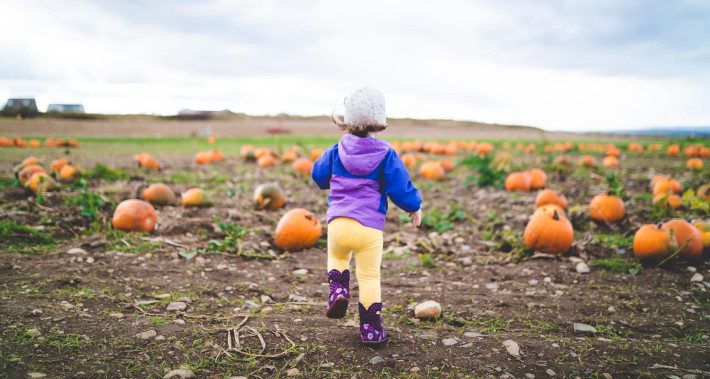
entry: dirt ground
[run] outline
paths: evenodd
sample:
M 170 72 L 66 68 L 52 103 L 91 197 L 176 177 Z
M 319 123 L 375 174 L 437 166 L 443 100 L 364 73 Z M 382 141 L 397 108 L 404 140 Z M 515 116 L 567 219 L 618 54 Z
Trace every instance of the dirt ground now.
M 9 185 L 0 188 L 0 219 L 37 227 L 53 237 L 53 242 L 30 251 L 0 253 L 0 377 L 22 378 L 35 371 L 52 377 L 123 378 L 165 376 L 171 369 L 185 368 L 202 378 L 259 377 L 492 377 L 539 378 L 710 377 L 710 283 L 710 264 L 677 262 L 662 268 L 640 267 L 628 259 L 630 237 L 641 224 L 654 222 L 646 198 L 650 175 L 668 171 L 691 185 L 707 179 L 676 170 L 683 161 L 651 157 L 623 159 L 621 174 L 627 189 L 627 217 L 618 225 L 595 224 L 587 218 L 584 205 L 605 187 L 592 172 L 578 169 L 549 172 L 549 185 L 567 194 L 576 231 L 574 248 L 564 257 L 547 257 L 520 250 L 518 240 L 532 211 L 535 194 L 515 194 L 463 184 L 471 170 L 460 165 L 442 183 L 417 182 L 425 200 L 424 211 L 460 211 L 449 227 L 439 225 L 417 229 L 401 219 L 402 212 L 392 207 L 388 215 L 383 266 L 384 323 L 392 338 L 385 346 L 371 348 L 359 344 L 356 303 L 351 301 L 348 317 L 339 321 L 323 317 L 328 288 L 325 273 L 325 234 L 316 246 L 305 251 L 284 253 L 273 248 L 273 228 L 288 208 L 303 207 L 324 218 L 327 194 L 285 166 L 262 170 L 235 157 L 211 167 L 193 167 L 188 156 L 171 162 L 171 168 L 160 173 L 145 173 L 130 167 L 130 156 L 112 162 L 84 161 L 85 168 L 98 162 L 125 169 L 131 177 L 117 180 L 89 179 L 90 188 L 110 201 L 99 211 L 99 219 L 108 220 L 114 203 L 129 197 L 131 189 L 143 182 L 165 181 L 178 192 L 197 185 L 209 190 L 215 206 L 205 208 L 159 207 L 159 229 L 150 235 L 116 234 L 103 224 L 87 222 L 67 200 L 81 193 L 75 187 L 48 194 L 40 206 L 20 188 Z M 205 252 L 192 257 L 188 253 L 222 237 L 216 226 L 218 218 L 248 228 L 241 245 L 244 254 Z M 255 211 L 251 198 L 256 183 L 278 181 L 289 195 L 287 208 L 275 211 Z M 422 321 L 413 318 L 413 305 L 428 299 L 440 302 L 444 313 L 438 320 Z M 239 327 L 243 352 L 228 351 L 228 329 Z M 521 354 L 518 359 L 505 352 L 503 340 L 517 341 Z M 596 333 L 583 335 L 574 332 L 574 322 L 595 326 Z M 575 267 L 581 260 L 592 266 L 589 274 L 577 274 Z M 165 310 L 173 300 L 187 303 L 184 311 Z M 705 283 L 691 283 L 692 269 L 704 275 Z M 13 162 L 0 162 L 6 177 L 10 175 Z M 535 157 L 519 158 L 531 165 Z

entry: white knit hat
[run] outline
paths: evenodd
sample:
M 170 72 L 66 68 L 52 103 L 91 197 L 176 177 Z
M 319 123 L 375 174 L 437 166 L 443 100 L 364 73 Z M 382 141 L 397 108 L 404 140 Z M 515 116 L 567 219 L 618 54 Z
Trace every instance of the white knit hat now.
M 384 96 L 381 91 L 370 87 L 363 87 L 358 89 L 345 98 L 344 103 L 345 111 L 344 120 L 345 124 L 352 125 L 386 125 L 385 101 Z

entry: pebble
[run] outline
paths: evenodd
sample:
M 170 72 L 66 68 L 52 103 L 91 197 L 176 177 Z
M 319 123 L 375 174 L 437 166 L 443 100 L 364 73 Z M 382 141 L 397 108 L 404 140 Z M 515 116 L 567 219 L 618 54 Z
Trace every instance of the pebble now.
M 261 306 L 255 302 L 251 300 L 246 300 L 244 303 L 245 306 L 249 309 L 257 309 Z
M 162 293 L 164 294 L 160 294 L 153 296 L 157 299 L 163 299 L 170 298 L 172 295 L 168 293 Z
M 273 301 L 271 297 L 267 295 L 261 295 L 260 299 L 262 303 L 266 304 L 267 303 L 273 303 Z
M 473 261 L 472 258 L 468 257 L 464 257 L 459 260 L 462 266 L 466 267 L 471 266 L 473 265 Z
M 385 359 L 378 355 L 374 356 L 369 362 L 374 365 L 379 364 L 385 362 Z
M 464 335 L 464 337 L 471 338 L 484 337 L 484 335 L 477 332 L 465 332 Z
M 534 379 L 535 377 L 535 375 L 531 373 L 526 373 L 525 376 L 527 379 Z
M 72 248 L 67 251 L 67 254 L 72 255 L 73 255 L 88 254 L 86 253 L 88 252 L 81 248 Z
M 286 376 L 289 377 L 296 377 L 301 376 L 301 373 L 299 369 L 295 368 L 292 368 L 286 371 Z
M 498 289 L 499 288 L 499 284 L 495 282 L 488 282 L 490 283 L 486 283 L 485 286 L 488 289 L 494 291 Z
M 31 337 L 36 337 L 34 338 L 41 336 L 42 334 L 40 330 L 36 328 L 31 328 L 26 331 L 26 334 L 30 336 Z
M 90 256 L 86 258 L 86 263 L 91 264 L 95 262 L 95 259 L 92 257 Z
M 442 342 L 444 346 L 452 346 L 457 344 L 459 342 L 454 338 L 445 338 L 447 339 L 443 339 Z
M 436 318 L 440 316 L 442 312 L 442 306 L 437 302 L 432 300 L 428 300 L 418 304 L 416 306 L 414 309 L 414 314 L 417 319 L 423 319 Z
M 172 322 L 175 324 L 181 325 L 185 325 L 186 324 L 185 320 L 181 319 L 176 319 Z
M 591 272 L 590 267 L 584 262 L 580 262 L 576 264 L 575 268 L 577 273 L 582 274 L 587 274 Z
M 193 378 L 196 376 L 195 375 L 191 370 L 187 369 L 176 369 L 168 372 L 163 378 L 164 379 L 186 379 Z
M 294 294 L 290 294 L 289 297 L 289 301 L 296 302 L 306 302 L 309 300 L 304 296 Z
M 535 279 L 532 279 L 528 281 L 528 283 L 530 286 L 534 286 L 538 285 L 539 281 Z
M 697 273 L 694 273 L 690 280 L 691 283 L 699 283 L 703 281 L 704 279 L 703 275 L 699 273 L 695 272 Z
M 43 373 L 37 372 L 31 372 L 27 374 L 27 377 L 30 379 L 36 379 L 43 378 L 47 377 L 47 375 Z
M 551 369 L 547 369 L 546 372 L 549 376 L 555 376 L 556 374 L 556 372 L 555 371 Z
M 308 274 L 308 269 L 302 268 L 301 269 L 297 269 L 292 271 L 292 274 L 298 276 L 304 276 Z
M 607 308 L 607 312 L 610 313 L 614 313 L 616 312 L 616 308 L 614 306 L 610 306 Z
M 419 372 L 422 370 L 419 367 L 415 366 L 413 367 L 409 370 L 409 371 L 414 373 Z
M 689 272 L 693 273 L 697 272 L 697 268 L 693 266 L 689 266 L 687 267 L 687 271 L 689 271 Z
M 166 308 L 166 311 L 181 311 L 186 309 L 188 305 L 184 302 L 180 301 L 176 301 L 174 302 L 170 302 Z
M 546 283 L 550 283 L 552 282 L 552 278 L 548 276 L 546 277 L 544 277 L 543 281 Z
M 162 335 L 157 335 L 159 336 L 155 337 L 155 340 L 158 341 L 163 341 L 167 338 L 166 337 Z
M 38 316 L 42 315 L 43 311 L 40 309 L 34 309 L 30 312 L 30 316 Z
M 510 340 L 505 340 L 502 344 L 508 354 L 516 358 L 520 359 L 520 349 L 519 345 L 516 341 Z
M 142 340 L 147 340 L 153 338 L 157 336 L 157 332 L 156 331 L 151 329 L 147 331 L 139 333 L 136 334 L 135 337 Z
M 72 309 L 76 307 L 70 303 L 66 301 L 62 301 L 61 300 L 60 305 L 67 310 L 71 310 Z
M 581 323 L 574 323 L 573 328 L 574 326 L 574 333 L 577 334 L 595 334 L 598 332 L 597 331 L 593 326 Z
M 180 302 L 190 303 L 194 300 L 189 297 L 181 297 L 176 300 Z

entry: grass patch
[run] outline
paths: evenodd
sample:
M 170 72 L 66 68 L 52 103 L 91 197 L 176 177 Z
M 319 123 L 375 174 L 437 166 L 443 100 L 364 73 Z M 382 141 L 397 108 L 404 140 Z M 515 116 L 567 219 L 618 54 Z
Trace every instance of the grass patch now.
M 129 233 L 113 229 L 105 231 L 105 235 L 108 241 L 106 248 L 109 250 L 120 251 L 128 253 L 151 253 L 159 250 L 161 246 L 159 243 L 152 242 L 144 240 L 140 237 L 144 237 L 148 235 L 147 233 Z
M 595 236 L 606 248 L 613 249 L 631 249 L 633 245 L 633 236 L 625 236 L 617 234 L 598 234 Z
M 640 263 L 633 259 L 627 258 L 613 257 L 611 258 L 607 258 L 597 259 L 590 262 L 590 266 L 594 268 L 598 268 L 604 271 L 617 273 L 622 274 L 627 274 L 636 275 L 640 271 L 641 267 Z
M 4 242 L 6 251 L 13 253 L 39 253 L 49 250 L 55 246 L 54 238 L 49 234 L 35 229 L 29 226 L 19 224 L 12 220 L 0 220 L 0 241 Z
M 93 168 L 85 172 L 84 175 L 89 178 L 93 179 L 109 181 L 115 181 L 125 179 L 127 179 L 129 176 L 125 171 L 117 168 L 112 168 L 102 164 L 98 163 L 93 166 Z
M 84 300 L 93 300 L 96 296 L 94 292 L 91 288 L 85 287 L 79 287 L 67 286 L 57 290 L 57 293 L 62 296 L 67 297 Z

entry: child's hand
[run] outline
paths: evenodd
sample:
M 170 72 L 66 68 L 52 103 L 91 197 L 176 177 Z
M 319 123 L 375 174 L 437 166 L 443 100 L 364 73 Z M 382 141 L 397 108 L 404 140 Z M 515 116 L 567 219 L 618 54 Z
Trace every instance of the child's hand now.
M 422 213 L 421 209 L 415 212 L 409 213 L 409 217 L 412 219 L 412 222 L 414 226 L 419 227 L 421 224 L 422 217 Z

